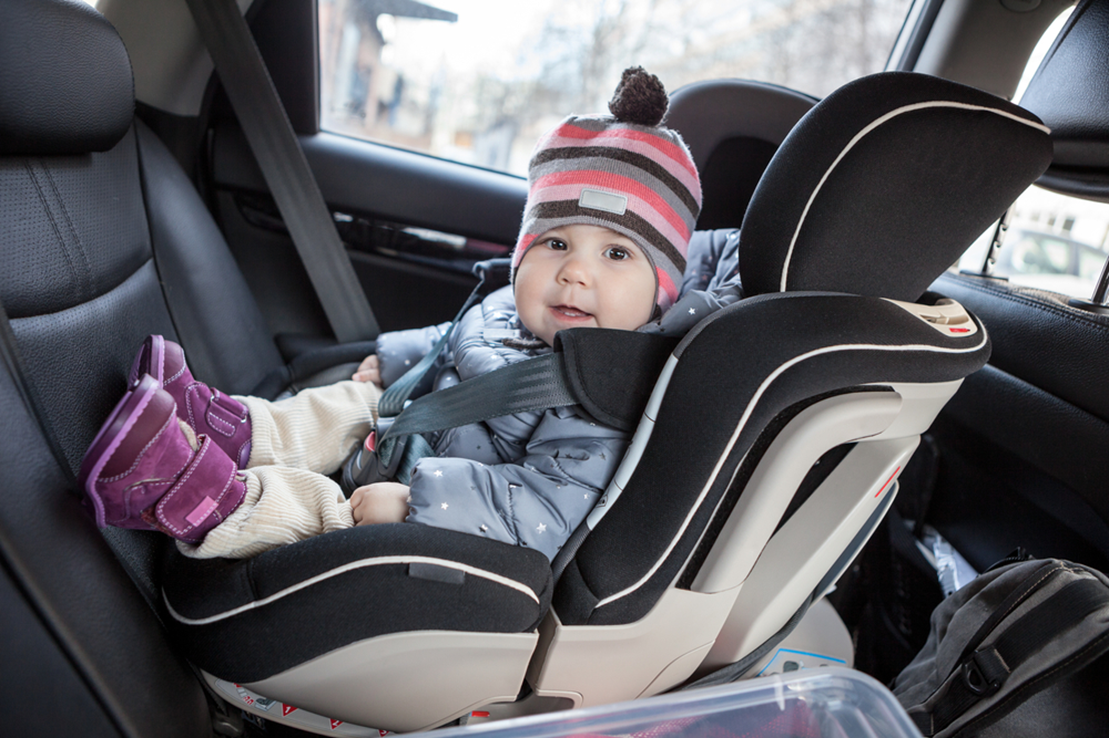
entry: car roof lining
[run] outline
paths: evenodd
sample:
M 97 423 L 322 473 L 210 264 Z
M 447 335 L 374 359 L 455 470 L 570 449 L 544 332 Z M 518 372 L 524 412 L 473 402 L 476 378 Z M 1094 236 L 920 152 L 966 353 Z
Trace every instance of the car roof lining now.
M 186 3 L 181 0 L 99 0 L 97 8 L 117 29 L 130 55 L 135 78 L 135 96 L 138 101 L 172 114 L 183 116 L 198 116 L 201 111 L 206 90 L 214 65 L 204 46 Z M 245 13 L 254 0 L 237 0 L 240 9 Z
M 973 86 L 1011 100 L 1030 52 L 1049 25 L 1065 9 L 1075 4 L 1073 0 L 1044 0 L 1032 11 L 1016 12 L 1006 9 L 1001 1 L 984 3 L 979 0 L 945 0 L 912 70 L 935 75 Z M 97 8 L 118 30 L 127 47 L 135 72 L 136 99 L 159 110 L 182 116 L 199 116 L 213 67 L 185 3 L 178 0 L 99 0 Z M 254 0 L 236 0 L 244 14 Z
M 1001 0 L 986 3 L 979 0 L 946 0 L 939 11 L 912 71 L 935 75 L 973 86 L 1007 99 L 1012 99 L 1032 50 L 1052 21 L 1067 8 L 1075 5 L 1074 0 L 1044 0 L 1032 11 L 1017 12 L 1007 9 Z

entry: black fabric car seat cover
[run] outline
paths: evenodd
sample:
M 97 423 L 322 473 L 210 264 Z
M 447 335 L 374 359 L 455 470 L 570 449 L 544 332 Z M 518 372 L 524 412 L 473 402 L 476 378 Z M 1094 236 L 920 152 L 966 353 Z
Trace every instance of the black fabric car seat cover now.
M 869 384 L 889 382 L 938 382 L 959 379 L 984 365 L 991 349 L 984 329 L 969 337 L 946 336 L 896 305 L 873 297 L 809 294 L 800 290 L 825 290 L 914 301 L 1051 161 L 1049 132 L 1034 115 L 987 93 L 941 79 L 906 73 L 883 73 L 851 82 L 815 106 L 783 141 L 751 200 L 739 238 L 739 274 L 746 295 L 763 295 L 736 303 L 706 321 L 675 350 L 677 361 L 651 437 L 624 491 L 578 551 L 559 580 L 553 603 L 563 624 L 622 624 L 641 619 L 686 567 L 704 530 L 714 530 L 712 516 L 733 507 L 724 495 L 742 493 L 741 484 L 728 488 L 744 457 L 775 418 L 799 402 Z
M 726 493 L 740 493 L 741 486 L 731 484 L 734 473 L 771 419 L 803 400 L 877 382 L 940 382 L 958 379 L 983 366 L 990 352 L 984 329 L 967 338 L 946 336 L 903 309 L 883 299 L 831 294 L 795 293 L 761 296 L 736 303 L 703 323 L 674 350 L 678 361 L 656 419 L 654 431 L 631 478 L 624 493 L 583 544 L 558 582 L 553 603 L 563 624 L 618 624 L 634 622 L 646 614 L 683 568 Z M 766 341 L 764 331 L 772 329 L 778 340 Z M 714 469 L 721 458 L 725 462 L 714 475 Z
M 740 233 L 740 273 L 746 295 L 785 290 L 829 290 L 915 301 L 1051 162 L 1052 145 L 1045 126 L 1028 111 L 974 88 L 923 75 L 890 72 L 849 82 L 811 110 L 783 142 L 754 194 Z
M 198 561 L 176 555 L 167 557 L 164 593 L 173 640 L 197 665 L 225 679 L 241 682 L 259 681 L 351 643 L 390 633 L 429 630 L 498 633 L 533 632 L 550 604 L 551 580 L 548 561 L 542 553 L 461 533 L 402 523 L 350 529 L 274 549 L 244 562 L 221 559 Z

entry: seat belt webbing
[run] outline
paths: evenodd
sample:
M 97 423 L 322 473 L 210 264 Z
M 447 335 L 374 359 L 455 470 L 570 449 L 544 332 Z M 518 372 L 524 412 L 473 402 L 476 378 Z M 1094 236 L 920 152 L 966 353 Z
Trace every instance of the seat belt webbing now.
M 368 301 L 346 254 L 324 200 L 248 27 L 234 0 L 187 0 L 190 10 L 245 134 L 283 218 L 336 338 L 343 343 L 376 338 L 379 330 Z
M 434 346 L 419 362 L 398 379 L 383 393 L 378 402 L 378 417 L 394 417 L 399 415 L 413 392 L 442 353 L 455 327 L 469 309 L 486 294 L 483 290 L 491 273 L 499 263 L 508 262 L 508 259 L 492 259 L 475 264 L 474 273 L 480 278 L 478 283 Z
M 565 354 L 554 353 L 513 364 L 419 398 L 411 403 L 397 418 L 381 441 L 383 445 L 392 439 L 414 434 L 443 430 L 507 415 L 580 403 L 567 378 L 563 361 Z

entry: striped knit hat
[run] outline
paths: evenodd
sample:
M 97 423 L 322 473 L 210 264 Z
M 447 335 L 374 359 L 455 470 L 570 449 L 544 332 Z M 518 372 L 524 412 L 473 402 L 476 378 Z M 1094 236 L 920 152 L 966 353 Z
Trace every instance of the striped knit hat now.
M 625 70 L 608 109 L 613 115 L 569 116 L 538 141 L 529 165 L 529 193 L 519 237 L 513 255 L 513 272 L 537 237 L 555 227 L 580 224 L 603 226 L 625 235 L 639 246 L 656 270 L 658 286 L 657 303 L 664 313 L 677 299 L 685 268 L 688 244 L 701 207 L 702 196 L 698 173 L 690 153 L 678 133 L 660 125 L 669 103 L 661 82 L 638 66 Z

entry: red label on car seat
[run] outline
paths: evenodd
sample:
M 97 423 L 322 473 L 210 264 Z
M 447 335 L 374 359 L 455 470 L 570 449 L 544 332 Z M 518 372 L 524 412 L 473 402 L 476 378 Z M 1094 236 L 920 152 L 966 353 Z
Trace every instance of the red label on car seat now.
M 339 726 L 343 724 L 343 721 L 334 719 L 330 719 L 331 730 L 336 730 Z
M 297 707 L 283 703 L 282 704 L 282 715 L 287 716 L 298 709 Z

